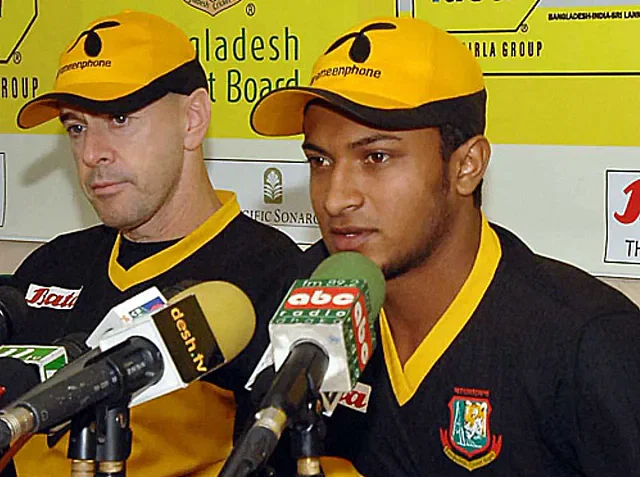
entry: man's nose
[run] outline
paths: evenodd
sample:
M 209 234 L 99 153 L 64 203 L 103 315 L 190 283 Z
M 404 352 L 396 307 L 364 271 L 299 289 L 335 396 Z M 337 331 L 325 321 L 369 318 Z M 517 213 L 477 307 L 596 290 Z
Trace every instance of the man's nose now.
M 348 162 L 338 161 L 328 178 L 327 191 L 324 206 L 328 214 L 332 216 L 336 216 L 348 211 L 357 209 L 364 203 L 364 195 L 361 184 L 362 181 L 356 164 L 352 164 Z
M 81 160 L 89 167 L 94 167 L 102 163 L 109 162 L 113 159 L 112 150 L 112 145 L 104 131 L 97 127 L 88 127 L 84 134 L 82 151 L 81 152 Z

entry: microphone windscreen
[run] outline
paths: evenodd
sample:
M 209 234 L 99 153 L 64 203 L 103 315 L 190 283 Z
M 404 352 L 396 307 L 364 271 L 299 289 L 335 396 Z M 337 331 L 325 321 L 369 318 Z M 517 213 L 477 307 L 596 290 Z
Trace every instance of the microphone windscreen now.
M 339 252 L 327 258 L 320 263 L 310 277 L 312 279 L 364 279 L 367 283 L 369 291 L 370 308 L 370 316 L 377 316 L 384 301 L 385 293 L 385 279 L 379 267 L 372 261 L 360 253 L 354 252 Z
M 3 356 L 0 360 L 0 386 L 4 388 L 5 392 L 0 398 L 0 408 L 4 408 L 9 404 L 40 383 L 40 375 L 37 366 L 33 364 L 27 364 L 18 359 Z
M 226 362 L 228 362 L 237 356 L 249 343 L 254 333 L 256 321 L 255 312 L 251 301 L 241 289 L 231 283 L 220 281 L 206 281 L 191 287 L 175 295 L 168 303 L 172 304 L 190 295 L 195 295 Z
M 11 286 L 2 285 L 0 288 L 0 312 L 5 318 L 7 325 L 7 337 L 9 340 L 16 336 L 20 336 L 23 332 L 31 323 L 30 317 L 32 316 L 23 294 L 18 289 Z

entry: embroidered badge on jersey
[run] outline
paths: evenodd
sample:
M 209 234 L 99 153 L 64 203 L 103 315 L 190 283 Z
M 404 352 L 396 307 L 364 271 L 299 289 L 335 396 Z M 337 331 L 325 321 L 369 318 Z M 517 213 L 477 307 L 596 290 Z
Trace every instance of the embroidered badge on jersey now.
M 43 286 L 34 284 L 30 284 L 25 297 L 26 305 L 37 308 L 51 308 L 61 310 L 69 310 L 74 307 L 81 292 L 82 288 L 74 290 L 62 288 L 54 286 Z
M 491 435 L 490 420 L 492 409 L 489 397 L 489 391 L 469 388 L 454 388 L 455 393 L 448 405 L 450 414 L 449 430 L 440 428 L 440 437 L 445 455 L 454 462 L 470 471 L 486 466 L 496 459 L 500 453 L 502 445 L 502 436 Z

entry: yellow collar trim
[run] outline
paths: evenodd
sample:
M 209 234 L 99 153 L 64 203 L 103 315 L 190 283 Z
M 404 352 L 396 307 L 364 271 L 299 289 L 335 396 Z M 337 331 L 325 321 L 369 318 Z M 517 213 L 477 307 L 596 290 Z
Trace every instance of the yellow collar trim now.
M 445 352 L 469 320 L 483 297 L 493 278 L 502 254 L 500 243 L 495 231 L 491 228 L 485 216 L 483 215 L 479 250 L 472 269 L 464 284 L 451 304 L 405 364 L 404 371 L 401 365 L 386 316 L 383 309 L 380 315 L 381 338 L 385 360 L 396 399 L 401 407 L 410 400 L 416 392 L 424 379 L 439 359 Z
M 223 230 L 241 211 L 234 192 L 220 190 L 215 192 L 222 203 L 222 207 L 193 231 L 173 245 L 158 253 L 141 261 L 127 270 L 120 265 L 117 260 L 119 253 L 121 241 L 121 233 L 118 233 L 110 255 L 108 270 L 110 280 L 119 290 L 123 291 L 133 286 L 158 276 L 164 273 L 195 252 Z

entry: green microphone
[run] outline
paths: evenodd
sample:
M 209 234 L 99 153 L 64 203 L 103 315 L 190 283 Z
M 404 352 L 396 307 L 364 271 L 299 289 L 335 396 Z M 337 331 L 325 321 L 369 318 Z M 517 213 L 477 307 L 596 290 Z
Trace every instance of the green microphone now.
M 309 279 L 295 281 L 269 324 L 269 330 L 276 373 L 270 388 L 262 399 L 253 425 L 246 431 L 225 462 L 218 477 L 243 477 L 256 470 L 273 452 L 285 428 L 301 419 L 298 425 L 309 426 L 306 417 L 309 396 L 314 396 L 320 391 L 338 396 L 351 391 L 355 386 L 376 345 L 375 323 L 384 300 L 385 286 L 383 274 L 371 260 L 355 252 L 341 252 L 326 259 L 318 266 Z M 304 456 L 298 456 L 298 475 L 319 475 L 315 471 L 320 465 L 315 453 L 319 444 L 312 439 L 313 432 L 305 439 Z
M 341 252 L 327 258 L 318 266 L 309 279 L 296 280 L 270 323 L 269 330 L 274 353 L 275 369 L 279 369 L 295 345 L 304 341 L 311 341 L 322 349 L 330 359 L 320 390 L 326 392 L 348 392 L 352 390 L 376 346 L 375 325 L 385 295 L 385 281 L 382 272 L 371 260 L 356 252 Z

